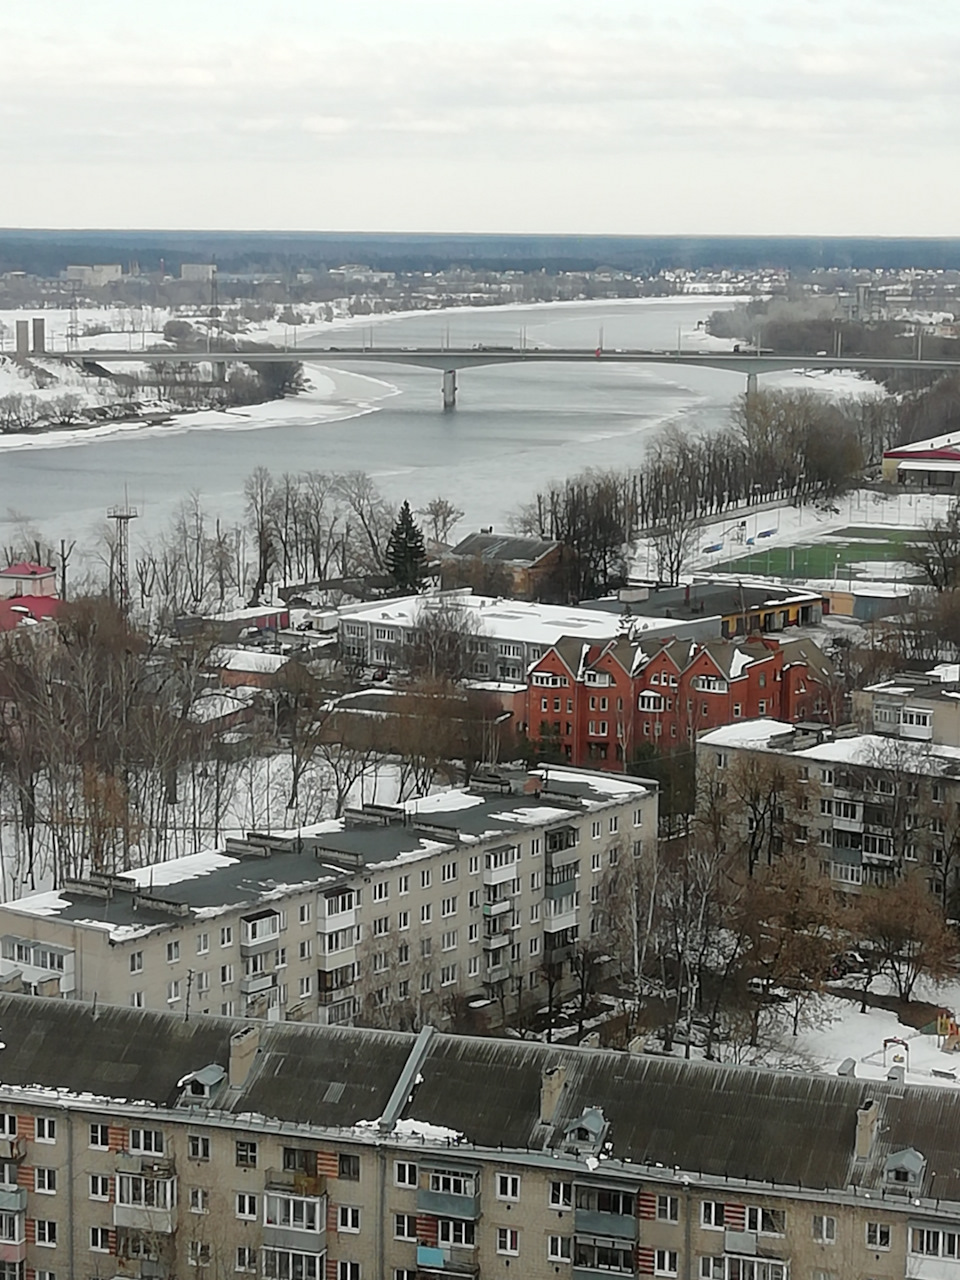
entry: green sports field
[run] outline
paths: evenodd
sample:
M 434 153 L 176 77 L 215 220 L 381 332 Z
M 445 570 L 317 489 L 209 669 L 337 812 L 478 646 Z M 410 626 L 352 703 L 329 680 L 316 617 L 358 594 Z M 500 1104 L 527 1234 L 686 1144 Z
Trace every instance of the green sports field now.
M 780 545 L 764 549 L 761 542 L 747 554 L 715 565 L 717 571 L 747 574 L 773 575 L 785 578 L 871 577 L 871 572 L 852 568 L 866 564 L 903 563 L 903 547 L 906 542 L 916 540 L 919 532 L 901 529 L 882 530 L 875 527 L 852 526 L 835 531 L 818 540 L 787 547 Z M 906 582 L 919 581 L 915 570 L 904 564 L 901 571 L 896 573 L 897 580 Z

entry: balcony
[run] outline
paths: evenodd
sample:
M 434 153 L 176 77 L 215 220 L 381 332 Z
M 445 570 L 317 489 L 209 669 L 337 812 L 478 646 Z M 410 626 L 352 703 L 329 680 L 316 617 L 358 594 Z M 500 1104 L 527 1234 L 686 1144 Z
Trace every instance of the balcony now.
M 572 1271 L 572 1280 L 611 1280 L 619 1277 L 623 1280 L 632 1280 L 638 1273 L 634 1270 L 614 1270 L 603 1268 L 596 1268 L 587 1266 L 575 1265 Z
M 7 1161 L 14 1161 L 18 1162 L 23 1159 L 26 1149 L 24 1138 L 16 1137 L 8 1138 L 0 1139 L 0 1160 Z
M 573 906 L 561 913 L 554 915 L 548 915 L 544 918 L 543 926 L 546 933 L 555 934 L 571 928 L 577 924 L 578 916 L 578 908 Z
M 272 1167 L 266 1171 L 265 1191 L 272 1192 L 288 1193 L 302 1197 L 321 1197 L 326 1195 L 327 1180 L 325 1175 L 307 1173 L 300 1170 L 291 1170 Z
M 325 1206 L 323 1210 L 324 1219 L 317 1231 L 278 1224 L 264 1224 L 262 1230 L 263 1245 L 269 1247 L 312 1253 L 318 1252 L 324 1247 L 326 1225 L 325 1220 L 326 1211 Z
M 483 937 L 482 944 L 484 951 L 495 952 L 509 944 L 510 940 L 510 935 L 506 933 L 492 933 Z
M 418 1271 L 431 1275 L 474 1277 L 480 1275 L 476 1249 L 466 1248 L 451 1248 L 447 1246 L 434 1247 L 417 1245 L 417 1265 Z
M 26 1243 L 25 1239 L 18 1241 L 0 1241 L 0 1263 L 24 1263 L 26 1256 Z M 18 1224 L 18 1232 L 25 1233 L 25 1224 L 22 1219 Z
M 483 975 L 483 981 L 488 984 L 497 983 L 506 980 L 509 975 L 509 966 L 507 962 L 497 964 L 488 966 Z
M 493 902 L 487 902 L 483 904 L 482 909 L 483 916 L 496 918 L 505 914 L 511 910 L 512 906 L 512 901 L 506 897 Z
M 172 1208 L 161 1208 L 138 1205 L 116 1203 L 113 1208 L 113 1225 L 117 1228 L 124 1228 L 138 1232 L 149 1232 L 167 1235 L 174 1233 L 176 1222 L 176 1211 Z
M 419 1188 L 417 1192 L 417 1209 L 418 1213 L 476 1221 L 480 1215 L 480 1197 L 479 1192 L 472 1195 L 461 1195 L 450 1192 L 435 1191 L 425 1188 Z
M 329 973 L 357 962 L 358 950 L 355 944 L 337 951 L 320 953 L 317 958 L 318 970 Z
M 960 1260 L 943 1257 L 921 1256 L 911 1253 L 907 1257 L 905 1274 L 908 1280 L 960 1280 Z
M 356 907 L 327 917 L 319 916 L 317 925 L 318 933 L 323 935 L 337 931 L 341 929 L 355 928 L 357 923 L 357 912 Z
M 273 972 L 241 977 L 239 986 L 241 994 L 248 996 L 255 995 L 268 991 L 276 985 L 276 976 Z
M 516 861 L 502 866 L 491 868 L 483 868 L 483 885 L 488 886 L 497 886 L 517 878 L 519 865 Z
M 544 895 L 547 900 L 555 900 L 571 896 L 576 893 L 577 876 L 576 875 L 552 882 L 548 880 L 544 888 Z
M 634 1241 L 638 1238 L 638 1226 L 636 1216 L 611 1213 L 595 1210 L 576 1208 L 574 1221 L 576 1234 L 582 1234 Z
M 9 1212 L 25 1212 L 27 1201 L 27 1192 L 25 1187 L 18 1187 L 14 1189 L 0 1189 L 0 1211 Z

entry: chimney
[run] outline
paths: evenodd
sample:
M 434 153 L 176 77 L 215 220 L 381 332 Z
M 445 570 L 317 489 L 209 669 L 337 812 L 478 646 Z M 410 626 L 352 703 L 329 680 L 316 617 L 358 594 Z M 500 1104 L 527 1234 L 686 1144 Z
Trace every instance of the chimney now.
M 855 1151 L 855 1158 L 860 1159 L 866 1159 L 870 1154 L 874 1139 L 878 1116 L 878 1109 L 873 1099 L 867 1099 L 857 1111 L 857 1121 Z
M 564 1084 L 566 1069 L 563 1063 L 544 1069 L 541 1078 L 540 1103 L 540 1121 L 543 1125 L 552 1123 L 558 1108 Z
M 250 1026 L 232 1035 L 230 1041 L 230 1051 L 228 1079 L 230 1088 L 242 1088 L 248 1078 L 259 1047 L 260 1032 L 258 1027 Z

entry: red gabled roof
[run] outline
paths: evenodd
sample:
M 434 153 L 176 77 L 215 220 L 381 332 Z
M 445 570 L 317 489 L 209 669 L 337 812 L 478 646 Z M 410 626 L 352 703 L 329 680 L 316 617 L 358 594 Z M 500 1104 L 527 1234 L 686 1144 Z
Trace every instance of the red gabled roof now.
M 56 616 L 64 604 L 59 598 L 50 596 L 24 596 L 0 600 L 0 631 L 12 631 L 28 618 L 39 621 Z
M 15 563 L 0 569 L 0 576 L 9 577 L 25 577 L 51 575 L 56 571 L 50 566 L 43 566 L 33 562 L 24 561 Z
M 904 447 L 891 449 L 884 452 L 883 457 L 888 458 L 908 460 L 928 460 L 932 459 L 960 461 L 960 447 L 944 447 L 925 449 L 919 449 Z

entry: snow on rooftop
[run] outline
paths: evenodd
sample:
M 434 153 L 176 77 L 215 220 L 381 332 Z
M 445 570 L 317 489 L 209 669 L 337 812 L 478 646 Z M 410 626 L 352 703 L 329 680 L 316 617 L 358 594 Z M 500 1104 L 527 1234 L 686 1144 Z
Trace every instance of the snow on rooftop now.
M 520 806 L 500 814 L 499 817 L 504 820 L 509 819 L 516 822 L 533 825 L 540 823 L 562 820 L 569 821 L 571 816 L 570 810 L 553 807 L 542 804 L 536 807 L 530 807 Z
M 72 904 L 56 890 L 51 890 L 34 893 L 6 904 L 15 910 L 42 917 L 57 915 Z
M 467 809 L 484 804 L 485 796 L 474 795 L 459 789 L 451 789 L 428 796 L 411 799 L 405 802 L 404 808 L 407 813 L 426 815 L 430 813 L 448 812 Z
M 620 797 L 632 794 L 637 795 L 645 794 L 648 789 L 638 780 L 606 773 L 584 771 L 560 766 L 550 765 L 541 767 L 535 771 L 549 784 L 550 780 L 556 782 L 577 783 L 589 786 L 597 795 L 607 797 Z
M 945 772 L 960 761 L 960 748 L 931 743 L 924 743 L 872 734 L 863 734 L 849 737 L 835 738 L 794 753 L 799 757 L 832 762 L 901 769 L 922 774 Z
M 793 728 L 791 724 L 768 718 L 761 718 L 723 726 L 708 732 L 698 738 L 698 745 L 756 748 L 768 746 L 771 739 L 782 734 L 789 734 Z
M 188 855 L 183 857 L 130 870 L 122 873 L 123 878 L 130 880 L 141 889 L 160 888 L 199 878 L 220 870 L 225 867 L 235 865 L 238 859 L 214 852 L 210 851 Z
M 277 672 L 288 660 L 285 655 L 265 652 L 254 649 L 228 649 L 222 648 L 214 651 L 210 657 L 210 666 L 247 673 L 262 673 L 271 674 Z

